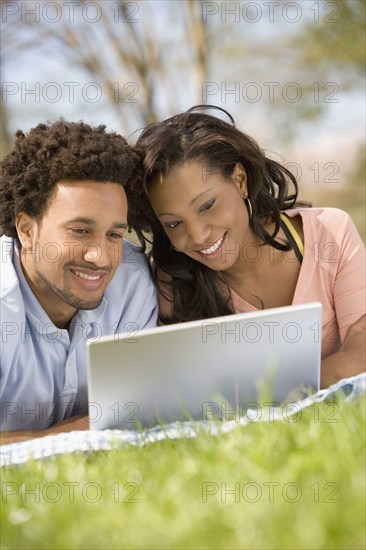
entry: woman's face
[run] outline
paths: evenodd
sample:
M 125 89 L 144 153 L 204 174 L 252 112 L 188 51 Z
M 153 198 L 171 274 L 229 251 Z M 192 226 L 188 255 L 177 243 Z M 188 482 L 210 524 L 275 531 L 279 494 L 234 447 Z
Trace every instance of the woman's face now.
M 232 176 L 225 180 L 220 171 L 208 172 L 207 166 L 199 161 L 176 165 L 161 181 L 155 181 L 150 188 L 150 203 L 175 249 L 217 271 L 226 270 L 239 261 L 244 244 L 256 240 L 249 226 L 248 212 L 243 198 L 247 191 L 247 181 L 245 171 L 240 164 L 235 165 Z

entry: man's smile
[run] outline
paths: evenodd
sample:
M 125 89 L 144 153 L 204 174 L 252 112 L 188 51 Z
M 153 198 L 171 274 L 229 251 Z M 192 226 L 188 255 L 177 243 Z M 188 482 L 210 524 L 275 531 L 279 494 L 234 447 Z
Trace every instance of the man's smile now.
M 78 283 L 83 289 L 92 291 L 99 290 L 104 284 L 107 278 L 108 274 L 107 270 L 96 270 L 76 268 L 70 268 L 69 270 L 73 276 L 74 281 Z

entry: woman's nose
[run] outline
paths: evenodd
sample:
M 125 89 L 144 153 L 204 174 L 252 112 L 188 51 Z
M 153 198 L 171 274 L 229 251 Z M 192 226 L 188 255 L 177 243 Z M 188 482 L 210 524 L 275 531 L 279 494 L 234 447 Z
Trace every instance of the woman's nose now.
M 207 244 L 210 234 L 210 229 L 207 223 L 197 222 L 191 222 L 187 228 L 187 233 L 190 240 L 194 245 L 200 245 Z

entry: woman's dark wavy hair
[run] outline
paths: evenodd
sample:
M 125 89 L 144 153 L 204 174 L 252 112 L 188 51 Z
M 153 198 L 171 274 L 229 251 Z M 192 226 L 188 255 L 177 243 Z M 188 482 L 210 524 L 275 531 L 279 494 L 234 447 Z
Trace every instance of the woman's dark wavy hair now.
M 19 129 L 16 134 L 16 141 L 13 149 L 4 159 L 1 164 L 0 187 L 0 226 L 2 234 L 18 239 L 15 222 L 17 216 L 22 210 L 40 222 L 57 183 L 64 179 L 79 181 L 84 180 L 118 183 L 125 188 L 130 211 L 136 207 L 136 197 L 131 190 L 137 187 L 134 178 L 141 179 L 141 156 L 129 146 L 126 140 L 119 134 L 106 132 L 104 125 L 92 127 L 82 122 L 67 122 L 62 119 L 52 124 L 39 124 L 26 135 Z
M 169 318 L 160 317 L 163 323 L 172 323 L 218 316 L 234 313 L 230 301 L 229 288 L 224 284 L 218 273 L 184 254 L 173 249 L 165 232 L 149 203 L 149 189 L 154 181 L 167 175 L 174 166 L 186 162 L 202 162 L 209 171 L 219 169 L 225 179 L 230 177 L 236 164 L 240 163 L 245 169 L 247 176 L 247 188 L 253 211 L 249 222 L 252 229 L 262 242 L 280 250 L 291 250 L 291 245 L 277 242 L 276 237 L 280 227 L 280 211 L 295 207 L 298 191 L 297 181 L 291 172 L 277 162 L 268 158 L 253 139 L 236 128 L 234 120 L 228 112 L 218 107 L 203 105 L 199 105 L 164 121 L 148 125 L 140 136 L 135 147 L 143 156 L 144 179 L 140 189 L 140 211 L 137 218 L 131 221 L 143 244 L 152 244 L 149 254 L 157 268 L 154 275 L 157 286 L 161 288 L 162 282 L 171 286 L 173 299 L 173 312 Z M 218 109 L 228 116 L 230 124 L 214 116 L 198 112 L 203 109 Z M 272 234 L 268 233 L 264 226 L 270 221 L 275 223 L 275 228 Z M 143 232 L 151 232 L 152 242 Z M 293 187 L 292 193 L 288 191 L 289 184 Z

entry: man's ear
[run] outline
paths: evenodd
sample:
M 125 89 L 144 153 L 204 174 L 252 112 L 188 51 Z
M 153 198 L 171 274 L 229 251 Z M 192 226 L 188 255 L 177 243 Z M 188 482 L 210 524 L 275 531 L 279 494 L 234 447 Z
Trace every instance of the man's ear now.
M 24 212 L 20 212 L 16 217 L 15 224 L 19 240 L 21 244 L 24 249 L 29 251 L 33 250 L 36 239 L 37 231 L 37 221 L 31 216 Z
M 246 195 L 248 194 L 247 187 L 247 176 L 246 172 L 244 168 L 240 163 L 236 163 L 233 170 L 232 175 L 233 181 L 242 195 Z

